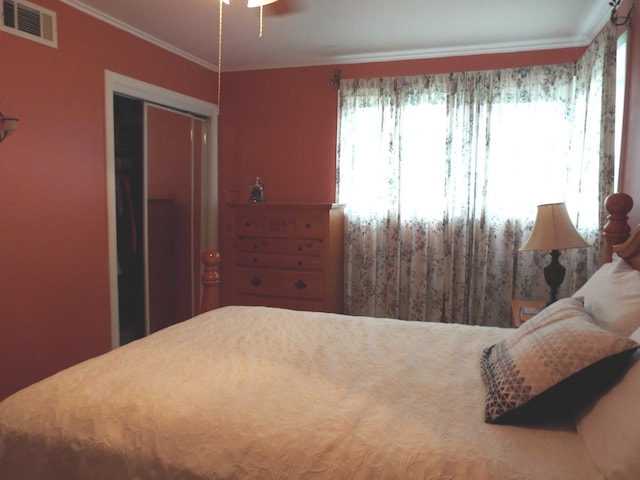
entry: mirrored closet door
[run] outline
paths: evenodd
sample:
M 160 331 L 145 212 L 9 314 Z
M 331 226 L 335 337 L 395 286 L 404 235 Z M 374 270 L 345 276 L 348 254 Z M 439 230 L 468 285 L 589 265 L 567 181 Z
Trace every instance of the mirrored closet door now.
M 116 169 L 116 200 L 118 251 L 118 289 L 120 345 L 191 317 L 198 311 L 199 296 L 200 256 L 202 245 L 203 164 L 205 164 L 206 120 L 193 115 L 125 96 L 114 95 L 114 126 Z

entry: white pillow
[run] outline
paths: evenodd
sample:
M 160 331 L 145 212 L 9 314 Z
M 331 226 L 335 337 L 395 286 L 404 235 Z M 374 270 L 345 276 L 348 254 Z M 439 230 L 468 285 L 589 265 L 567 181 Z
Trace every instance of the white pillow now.
M 617 383 L 576 414 L 576 427 L 586 446 L 591 457 L 607 480 L 640 480 L 640 456 L 638 452 L 640 441 L 640 351 L 633 355 L 632 365 Z M 640 342 L 640 328 L 631 335 L 632 339 Z
M 625 260 L 614 254 L 612 262 L 604 265 L 592 275 L 590 279 L 572 296 L 576 298 L 583 297 L 585 309 L 601 327 L 619 335 L 628 336 L 635 330 L 640 327 L 640 272 L 627 264 Z
M 485 421 L 489 423 L 506 424 L 518 424 L 539 422 L 573 415 L 576 410 L 611 385 L 615 378 L 625 371 L 632 355 L 638 349 L 638 344 L 627 337 L 615 334 L 597 326 L 585 311 L 580 299 L 564 298 L 554 303 L 518 328 L 509 336 L 484 350 L 480 362 L 481 374 L 486 386 L 485 409 Z

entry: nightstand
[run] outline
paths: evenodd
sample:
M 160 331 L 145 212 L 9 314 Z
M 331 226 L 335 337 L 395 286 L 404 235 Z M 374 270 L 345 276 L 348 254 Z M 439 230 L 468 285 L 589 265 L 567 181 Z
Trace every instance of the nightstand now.
M 512 306 L 513 322 L 515 327 L 518 327 L 527 320 L 539 313 L 546 306 L 546 302 L 533 300 L 512 300 Z

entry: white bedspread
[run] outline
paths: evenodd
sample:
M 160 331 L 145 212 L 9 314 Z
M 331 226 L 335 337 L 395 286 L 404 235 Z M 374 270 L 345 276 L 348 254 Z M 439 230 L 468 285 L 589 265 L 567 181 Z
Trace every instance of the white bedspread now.
M 479 360 L 482 349 L 503 337 L 509 331 L 496 328 L 420 323 L 290 311 L 255 307 L 229 307 L 205 314 L 71 368 L 26 389 L 0 403 L 0 478 L 4 480 L 53 479 L 215 479 L 220 478 L 481 479 L 601 479 L 572 425 L 551 425 L 532 428 L 490 425 L 483 422 L 484 386 L 480 377 Z

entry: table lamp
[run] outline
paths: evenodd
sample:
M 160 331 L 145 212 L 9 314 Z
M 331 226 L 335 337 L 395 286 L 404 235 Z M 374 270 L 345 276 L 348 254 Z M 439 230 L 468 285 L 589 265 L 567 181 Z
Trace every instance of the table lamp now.
M 560 250 L 586 247 L 590 246 L 580 235 L 571 221 L 564 203 L 554 203 L 538 205 L 534 228 L 528 240 L 519 250 L 524 251 L 551 250 L 551 261 L 544 269 L 544 277 L 551 290 L 549 304 L 556 302 L 558 289 L 564 279 L 566 268 L 559 262 Z

